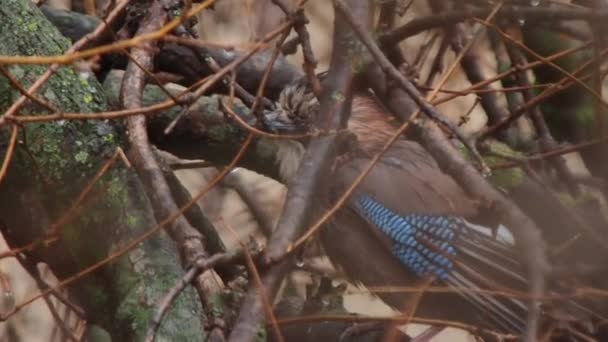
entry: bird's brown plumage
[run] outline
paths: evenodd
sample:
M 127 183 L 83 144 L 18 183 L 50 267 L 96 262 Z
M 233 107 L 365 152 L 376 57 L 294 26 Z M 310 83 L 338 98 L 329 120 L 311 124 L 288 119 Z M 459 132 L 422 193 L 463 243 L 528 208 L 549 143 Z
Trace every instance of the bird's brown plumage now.
M 458 290 L 455 285 L 464 284 L 474 291 L 483 290 L 526 291 L 525 266 L 520 263 L 515 249 L 507 244 L 494 240 L 488 228 L 467 225 L 467 230 L 483 229 L 483 234 L 472 233 L 462 238 L 454 275 L 447 283 L 451 290 L 446 293 L 427 293 L 399 292 L 398 288 L 411 288 L 430 284 L 430 279 L 417 275 L 396 257 L 394 248 L 396 242 L 365 216 L 352 199 L 332 217 L 319 236 L 327 254 L 335 265 L 340 267 L 357 283 L 370 287 L 392 288 L 397 291 L 377 293 L 389 306 L 402 311 L 416 310 L 415 316 L 419 317 L 455 321 L 503 332 L 520 333 L 525 327 L 527 306 L 521 300 Z M 412 214 L 433 215 L 470 219 L 478 214 L 478 206 L 452 178 L 441 170 L 433 158 L 418 143 L 400 138 L 386 152 L 352 194 L 351 199 L 363 195 L 372 199 L 397 215 L 404 217 Z M 317 202 L 322 213 L 342 196 L 396 131 L 396 126 L 387 112 L 370 93 L 360 93 L 354 95 L 348 128 L 357 138 L 359 148 L 337 159 L 327 185 L 327 195 Z M 301 126 L 309 125 L 319 109 L 315 97 L 300 88 L 286 90 L 282 95 L 279 104 L 282 110 L 277 117 L 282 120 L 295 122 Z M 278 157 L 285 180 L 293 176 L 304 150 L 300 144 L 284 143 Z
M 477 213 L 476 202 L 472 200 L 452 178 L 441 170 L 435 161 L 422 146 L 412 140 L 398 139 L 384 154 L 379 163 L 383 167 L 375 167 L 359 187 L 359 191 L 372 195 L 396 212 L 405 206 L 411 212 L 434 214 L 455 214 L 469 217 Z M 357 175 L 361 173 L 369 162 L 369 158 L 378 153 L 396 131 L 390 115 L 370 96 L 354 96 L 348 130 L 355 134 L 360 147 L 366 155 L 349 158 L 336 167 L 339 176 L 335 178 L 336 188 L 344 188 L 349 186 Z
M 351 206 L 348 205 L 337 212 L 320 234 L 321 241 L 330 259 L 357 282 L 368 287 L 393 288 L 394 292 L 377 293 L 390 306 L 404 312 L 416 308 L 416 317 L 463 321 L 464 309 L 468 302 L 456 293 L 422 295 L 419 303 L 415 304 L 418 294 L 399 292 L 399 288 L 412 288 L 425 285 L 426 280 L 418 278 L 407 272 L 403 272 L 404 266 L 392 253 L 392 241 L 380 231 L 370 226 Z M 477 214 L 477 202 L 471 199 L 454 180 L 440 169 L 434 159 L 417 142 L 401 139 L 391 146 L 355 191 L 371 197 L 380 202 L 387 208 L 399 214 L 429 214 L 471 217 Z M 373 156 L 381 150 L 396 129 L 387 112 L 371 96 L 354 96 L 348 129 L 356 135 L 363 155 L 350 157 L 336 165 L 328 193 L 333 195 L 330 201 L 336 200 L 365 169 Z M 466 318 L 468 323 L 494 329 L 481 315 Z

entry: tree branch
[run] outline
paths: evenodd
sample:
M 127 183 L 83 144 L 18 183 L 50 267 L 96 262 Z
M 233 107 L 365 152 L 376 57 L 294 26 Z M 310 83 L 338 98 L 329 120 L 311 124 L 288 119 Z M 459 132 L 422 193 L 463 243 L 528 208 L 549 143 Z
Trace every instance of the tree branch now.
M 128 117 L 127 123 L 131 145 L 129 152 L 132 162 L 144 185 L 149 199 L 153 206 L 157 220 L 161 221 L 179 211 L 172 194 L 171 190 L 157 161 L 148 138 L 145 116 L 141 114 Z M 123 80 L 121 94 L 121 103 L 125 109 L 132 109 L 141 107 L 144 88 L 148 78 L 148 74 L 153 68 L 155 42 L 149 41 L 130 51 L 131 61 L 128 65 Z M 179 216 L 171 224 L 167 226 L 166 230 L 179 247 L 182 261 L 185 265 L 192 265 L 197 258 L 209 256 L 204 240 L 200 232 L 192 227 L 185 216 Z M 198 292 L 201 302 L 207 313 L 211 312 L 214 305 L 212 299 L 216 296 L 221 294 L 224 286 L 222 279 L 212 270 L 206 270 L 197 276 L 194 285 Z M 153 2 L 146 16 L 141 23 L 136 35 L 141 35 L 159 30 L 170 19 L 167 11 L 170 7 L 168 1 L 158 0 Z M 223 332 L 215 325 L 209 336 L 220 336 L 219 340 L 223 340 Z M 212 321 L 214 317 L 209 313 L 204 321 Z
M 258 291 L 265 291 L 273 299 L 285 274 L 292 266 L 292 258 L 288 257 L 277 261 L 276 257 L 284 254 L 290 244 L 300 236 L 311 220 L 315 209 L 314 203 L 326 175 L 336 155 L 336 151 L 340 136 L 324 136 L 312 140 L 295 177 L 290 183 L 285 205 L 276 229 L 269 242 L 265 259 L 269 262 L 277 262 L 269 270 L 263 273 L 262 288 L 250 287 L 229 340 L 241 342 L 254 340 L 257 330 L 264 321 L 264 310 Z M 337 129 L 344 127 L 349 115 L 352 96 L 353 62 L 355 58 L 357 42 L 350 29 L 348 24 L 341 15 L 337 15 L 335 22 L 334 45 L 332 59 L 324 91 L 321 97 L 320 115 L 316 118 L 315 127 L 322 130 Z M 371 22 L 371 11 L 367 0 L 350 0 L 349 4 L 358 22 L 365 26 Z

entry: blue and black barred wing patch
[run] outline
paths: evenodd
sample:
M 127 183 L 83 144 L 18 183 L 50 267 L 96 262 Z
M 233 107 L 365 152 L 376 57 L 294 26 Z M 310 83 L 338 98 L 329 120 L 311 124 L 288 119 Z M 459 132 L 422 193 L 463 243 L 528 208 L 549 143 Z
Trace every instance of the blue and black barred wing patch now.
M 390 238 L 393 243 L 392 252 L 408 270 L 421 277 L 432 276 L 452 288 L 490 319 L 507 330 L 519 332 L 525 330 L 526 305 L 518 299 L 505 297 L 497 298 L 483 290 L 493 287 L 489 284 L 502 282 L 517 283 L 525 287 L 526 279 L 522 276 L 520 263 L 513 257 L 512 247 L 494 239 L 490 229 L 472 224 L 459 216 L 450 216 L 415 214 L 400 215 L 388 209 L 379 202 L 368 196 L 360 196 L 355 199 L 356 209 L 369 223 Z
M 454 268 L 454 264 L 450 259 L 457 254 L 453 243 L 457 233 L 454 218 L 439 216 L 433 216 L 413 214 L 404 216 L 396 214 L 368 196 L 361 196 L 355 201 L 360 213 L 374 226 L 379 229 L 393 241 L 393 254 L 410 270 L 420 276 L 428 276 L 433 275 L 442 280 L 447 280 L 450 273 Z

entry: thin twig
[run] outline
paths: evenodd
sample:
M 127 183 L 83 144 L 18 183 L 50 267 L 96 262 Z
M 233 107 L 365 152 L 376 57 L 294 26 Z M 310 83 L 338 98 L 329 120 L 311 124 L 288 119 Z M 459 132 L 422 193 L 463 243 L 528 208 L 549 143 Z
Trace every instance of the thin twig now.
M 370 33 L 365 31 L 359 26 L 355 24 L 355 20 L 344 2 L 340 0 L 334 0 L 337 9 L 341 11 L 352 26 L 354 31 L 362 42 L 368 49 L 377 63 L 383 71 L 400 85 L 420 107 L 423 112 L 431 118 L 448 128 L 471 152 L 479 164 L 483 174 L 489 174 L 490 170 L 483 159 L 476 147 L 469 138 L 465 137 L 458 127 L 448 120 L 432 105 L 425 99 L 415 86 L 394 67 L 383 53 L 375 42 Z M 471 44 L 475 39 L 471 39 Z M 496 10 L 492 14 L 498 10 Z
M 8 257 L 14 257 L 21 253 L 32 250 L 44 243 L 48 243 L 48 238 L 55 239 L 63 226 L 71 221 L 82 207 L 82 205 L 87 198 L 94 186 L 99 180 L 103 176 L 108 172 L 109 168 L 113 165 L 117 158 L 121 157 L 126 166 L 131 167 L 121 148 L 117 148 L 114 154 L 104 164 L 91 180 L 86 185 L 72 205 L 72 206 L 63 213 L 61 217 L 51 224 L 45 235 L 21 247 L 13 248 L 8 251 L 0 253 L 0 259 Z
M 9 166 L 13 157 L 15 149 L 17 143 L 17 139 L 19 130 L 17 124 L 11 124 L 11 135 L 9 140 L 9 144 L 4 157 L 2 165 L 0 168 L 0 184 L 1 184 L 6 175 Z
M 380 40 L 383 46 L 388 45 L 396 44 L 402 40 L 427 30 L 452 25 L 467 19 L 485 17 L 492 12 L 492 8 L 488 8 L 472 9 L 436 14 L 424 17 L 418 17 L 382 36 Z M 606 20 L 608 14 L 608 10 L 571 9 L 558 9 L 541 7 L 511 6 L 506 6 L 496 15 L 500 19 L 504 19 L 502 18 L 531 21 L 541 21 L 545 22 L 549 21 L 578 20 Z
M 317 64 L 310 42 L 310 36 L 305 26 L 307 20 L 302 8 L 298 8 L 296 11 L 292 12 L 284 1 L 285 0 L 272 0 L 273 3 L 279 7 L 289 17 L 294 18 L 294 29 L 298 35 L 300 44 L 302 47 L 304 62 L 303 68 L 309 81 L 313 92 L 317 98 L 320 98 L 322 87 L 321 83 L 315 72 Z
M 154 214 L 158 220 L 180 210 L 174 198 L 170 187 L 161 169 L 150 144 L 146 126 L 146 118 L 142 115 L 128 117 L 127 124 L 131 146 L 129 153 L 136 171 L 142 181 L 146 193 L 154 210 Z M 145 70 L 151 70 L 154 66 L 154 59 L 155 43 L 150 41 L 145 43 L 138 47 L 131 50 L 132 60 L 127 66 L 122 83 L 120 99 L 124 108 L 136 108 L 142 106 L 143 94 L 147 79 Z M 192 226 L 185 216 L 181 215 L 170 225 L 166 229 L 169 236 L 175 241 L 179 248 L 182 261 L 185 265 L 190 265 L 199 257 L 209 256 L 208 248 L 204 236 Z M 224 285 L 222 280 L 214 270 L 207 270 L 198 275 L 193 283 L 203 308 L 213 308 L 212 298 L 222 292 Z M 137 31 L 137 35 L 145 35 L 149 33 L 159 31 L 169 19 L 168 6 L 163 0 L 157 0 L 152 2 L 147 14 Z M 209 334 L 223 336 L 222 328 L 216 326 Z M 213 321 L 214 316 L 206 311 L 207 320 Z
M 199 258 L 187 272 L 176 283 L 161 300 L 154 314 L 150 320 L 144 341 L 148 342 L 152 342 L 162 322 L 163 317 L 170 308 L 173 303 L 183 291 L 186 287 L 190 285 L 195 278 L 203 272 L 210 269 L 223 265 L 231 264 L 242 259 L 243 253 L 243 249 L 238 249 L 232 252 L 216 254 L 208 258 Z
M 549 265 L 547 260 L 545 244 L 540 232 L 533 221 L 528 217 L 516 206 L 493 187 L 479 174 L 444 135 L 434 122 L 427 120 L 417 124 L 421 142 L 443 169 L 448 173 L 471 195 L 495 210 L 514 234 L 524 253 L 528 263 L 528 270 L 529 290 L 532 298 L 538 298 L 545 292 L 545 275 Z M 529 303 L 528 318 L 528 328 L 526 332 L 526 341 L 535 341 L 540 311 L 536 299 L 531 299 Z M 399 106 L 393 101 L 387 101 L 390 109 L 400 118 L 402 122 L 410 119 L 411 113 L 416 108 L 410 105 L 407 107 Z M 391 97 L 409 97 L 405 92 L 394 91 Z M 439 83 L 429 100 L 436 95 L 437 91 L 443 84 Z M 495 7 L 489 14 L 495 13 L 499 7 Z M 448 74 L 443 78 L 445 79 L 450 75 Z M 492 18 L 488 17 L 487 21 Z
M 48 294 L 57 289 L 65 287 L 88 274 L 93 272 L 131 251 L 136 246 L 140 244 L 170 224 L 182 215 L 186 211 L 212 190 L 236 165 L 243 157 L 247 149 L 251 144 L 253 140 L 253 135 L 249 134 L 245 140 L 237 153 L 227 166 L 213 179 L 202 189 L 187 203 L 180 207 L 179 210 L 160 220 L 156 226 L 152 227 L 139 236 L 134 238 L 123 246 L 118 248 L 111 254 L 104 259 L 97 262 L 83 269 L 76 274 L 67 277 L 54 286 L 38 293 L 24 300 L 20 303 L 16 305 L 9 311 L 0 315 L 0 321 L 4 321 L 11 317 L 22 309 L 43 296 Z
M 529 109 L 529 116 L 535 127 L 539 140 L 540 147 L 543 152 L 548 152 L 558 147 L 557 143 L 550 131 L 540 107 L 537 105 Z M 579 194 L 579 190 L 578 185 L 574 182 L 572 173 L 568 167 L 566 161 L 562 156 L 551 160 L 552 163 L 560 177 L 567 185 L 572 195 L 575 196 Z M 526 64 L 527 58 L 517 46 L 510 45 L 506 45 L 507 51 L 513 65 Z M 527 87 L 532 83 L 527 73 L 521 72 L 516 75 L 517 85 Z M 534 98 L 534 92 L 529 87 L 521 91 L 524 101 L 529 102 Z M 516 27 L 515 29 L 520 29 Z
M 8 79 L 8 80 L 14 88 L 18 90 L 21 94 L 29 99 L 34 102 L 37 103 L 51 112 L 60 112 L 52 104 L 48 102 L 43 99 L 38 97 L 31 94 L 20 84 L 18 80 L 13 77 L 6 69 L 3 65 L 0 65 L 0 72 L 4 77 Z
M 91 33 L 87 35 L 74 44 L 65 52 L 64 56 L 70 54 L 74 54 L 97 36 L 98 38 L 108 28 L 110 23 L 117 19 L 119 15 L 130 2 L 129 0 L 124 0 L 119 2 L 108 16 L 104 25 L 100 25 Z M 38 91 L 58 69 L 60 65 L 59 63 L 54 63 L 27 89 L 27 93 L 32 95 Z M 6 111 L 4 115 L 0 119 L 0 126 L 4 125 L 6 119 L 15 116 L 18 111 L 25 103 L 28 98 L 27 96 L 21 96 L 18 100 L 13 103 Z M 17 60 L 13 63 L 9 62 L 0 64 L 20 64 L 20 60 Z M 94 54 L 90 56 L 95 56 L 98 54 Z
M 316 192 L 324 181 L 325 176 L 336 155 L 336 146 L 339 141 L 339 136 L 315 137 L 310 143 L 303 162 L 296 175 L 289 184 L 286 202 L 277 226 L 268 244 L 266 259 L 270 260 L 274 256 L 283 254 L 287 247 L 299 235 L 309 222 L 315 208 L 314 200 Z M 340 14 L 335 18 L 334 45 L 331 64 L 325 85 L 327 89 L 321 95 L 319 115 L 315 118 L 314 127 L 321 129 L 332 129 L 341 128 L 347 120 L 350 107 L 353 72 L 352 59 L 355 51 L 349 48 L 354 43 L 348 25 Z M 239 342 L 253 341 L 257 331 L 264 319 L 265 310 L 256 285 L 251 284 L 230 337 L 228 341 Z M 262 284 L 270 299 L 274 298 L 284 275 L 292 266 L 292 258 L 286 258 L 273 265 L 262 277 Z M 362 24 L 371 23 L 371 12 L 368 0 L 351 0 L 350 4 Z

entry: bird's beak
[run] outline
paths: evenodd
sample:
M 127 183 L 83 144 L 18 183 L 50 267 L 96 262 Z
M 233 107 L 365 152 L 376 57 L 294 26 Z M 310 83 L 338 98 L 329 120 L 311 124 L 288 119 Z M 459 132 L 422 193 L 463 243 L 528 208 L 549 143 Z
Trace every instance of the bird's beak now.
M 305 134 L 309 128 L 302 126 L 304 125 L 299 125 L 295 122 L 286 118 L 277 111 L 265 111 L 262 117 L 262 121 L 266 129 L 271 132 L 277 134 Z

